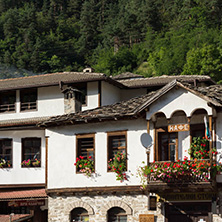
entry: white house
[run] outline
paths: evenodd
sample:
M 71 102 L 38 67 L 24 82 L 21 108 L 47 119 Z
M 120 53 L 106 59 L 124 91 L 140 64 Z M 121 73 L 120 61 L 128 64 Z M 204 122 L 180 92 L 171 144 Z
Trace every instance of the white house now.
M 194 86 L 207 86 L 215 84 L 208 76 L 190 76 L 145 78 L 131 73 L 127 73 L 111 78 L 101 73 L 81 72 L 83 73 L 65 72 L 10 79 L 0 80 L 0 218 L 9 218 L 11 213 L 15 213 L 15 220 L 47 221 L 47 213 L 50 221 L 73 221 L 80 214 L 92 221 L 106 221 L 109 213 L 112 218 L 118 213 L 120 219 L 131 221 L 138 221 L 141 214 L 155 214 L 149 210 L 147 191 L 141 191 L 139 178 L 135 177 L 138 165 L 147 160 L 147 151 L 141 143 L 140 139 L 144 133 L 149 132 L 153 140 L 149 158 L 151 162 L 157 158 L 158 148 L 155 144 L 158 124 L 164 123 L 165 127 L 170 117 L 175 123 L 174 116 L 182 115 L 169 112 L 172 107 L 170 99 L 163 107 L 164 102 L 163 97 L 169 95 L 176 96 L 172 110 L 179 111 L 176 107 L 181 101 L 180 96 L 184 97 L 180 108 L 185 114 L 180 118 L 192 121 L 199 121 L 203 125 L 202 119 L 196 120 L 197 116 L 207 114 L 214 121 L 220 121 L 220 111 L 211 107 L 211 101 L 201 97 L 189 89 L 189 93 L 185 93 L 187 88 L 179 83 L 163 92 L 162 86 L 176 79 Z M 126 175 L 127 179 L 122 182 L 116 180 L 116 175 L 107 168 L 107 161 L 118 151 L 125 152 L 127 156 Z M 74 165 L 76 158 L 81 155 L 90 155 L 95 162 L 94 168 L 95 172 L 88 178 L 78 171 Z M 189 145 L 189 131 L 178 133 L 178 139 L 184 141 L 178 145 L 176 157 L 181 158 L 185 155 L 183 149 L 184 144 Z M 218 148 L 220 147 L 220 128 L 218 122 L 217 131 L 213 129 Z M 198 98 L 198 103 L 188 107 L 185 94 L 190 98 Z M 160 221 L 164 216 L 159 208 L 154 212 Z M 172 93 L 175 87 L 181 87 L 180 94 Z M 197 108 L 206 112 L 198 111 L 194 120 L 192 118 Z M 168 118 L 164 121 L 158 121 L 164 116 L 160 112 L 164 113 Z M 219 107 L 220 102 L 214 102 L 213 107 Z
M 48 221 L 94 221 L 98 222 L 111 221 L 198 221 L 222 221 L 219 215 L 222 197 L 221 186 L 212 175 L 210 171 L 211 164 L 215 164 L 216 155 L 212 154 L 213 148 L 218 149 L 217 161 L 219 162 L 221 157 L 222 131 L 221 125 L 222 117 L 222 85 L 200 86 L 174 80 L 163 87 L 140 96 L 116 103 L 80 112 L 56 116 L 41 122 L 37 125 L 46 129 L 45 134 L 47 138 L 47 174 L 46 189 L 48 196 Z M 202 174 L 191 178 L 190 174 L 183 180 L 168 181 L 150 177 L 146 189 L 141 191 L 141 182 L 138 176 L 138 168 L 144 163 L 150 165 L 161 164 L 163 169 L 165 164 L 169 164 L 173 162 L 182 161 L 191 159 L 189 148 L 194 137 L 204 136 L 205 127 L 204 116 L 208 119 L 211 138 L 209 144 L 210 160 L 204 160 L 197 162 L 188 161 L 189 165 L 207 166 L 207 171 Z M 121 181 L 116 179 L 120 173 L 112 172 L 109 167 L 109 162 L 118 151 L 126 154 L 127 158 L 125 163 L 126 169 L 126 174 Z M 82 166 L 78 165 L 79 158 L 85 160 L 89 159 L 88 166 L 93 161 L 92 173 L 87 176 L 81 171 Z M 119 80 L 128 84 L 133 81 L 142 83 L 141 79 Z

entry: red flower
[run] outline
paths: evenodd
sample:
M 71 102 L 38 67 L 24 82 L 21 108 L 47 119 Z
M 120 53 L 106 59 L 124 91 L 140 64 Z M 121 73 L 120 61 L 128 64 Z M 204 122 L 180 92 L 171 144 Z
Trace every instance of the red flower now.
M 89 164 L 85 163 L 84 166 L 87 166 Z
M 89 160 L 90 159 L 93 157 L 89 156 Z
M 73 164 L 76 166 L 76 163 Z

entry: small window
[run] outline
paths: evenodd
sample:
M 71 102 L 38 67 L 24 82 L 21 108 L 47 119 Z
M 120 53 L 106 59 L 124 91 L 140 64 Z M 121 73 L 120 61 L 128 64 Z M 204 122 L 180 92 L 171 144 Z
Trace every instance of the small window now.
M 5 168 L 12 167 L 12 139 L 1 139 L 0 142 L 0 168 Z
M 40 167 L 41 163 L 41 138 L 23 138 L 22 141 L 22 167 Z
M 24 90 L 21 90 L 20 93 L 21 110 L 21 111 L 30 110 L 36 110 L 37 108 L 37 89 L 28 89 Z
M 127 222 L 127 216 L 125 211 L 121 208 L 117 207 L 115 207 L 111 208 L 108 212 L 108 222 Z
M 108 161 L 109 161 L 114 158 L 115 155 L 119 152 L 125 154 L 127 154 L 127 148 L 126 135 L 126 131 L 123 131 L 119 132 L 110 132 L 106 135 L 108 135 Z
M 72 210 L 71 213 L 71 220 L 69 221 L 74 222 L 88 222 L 89 220 L 89 216 L 87 210 L 86 210 L 83 208 L 76 208 Z
M 6 92 L 2 92 L 0 95 L 0 112 L 11 112 L 15 111 L 16 94 L 16 91 L 10 91 Z
M 95 161 L 94 154 L 94 146 L 95 148 L 94 139 L 94 134 L 85 134 L 83 135 L 78 135 L 76 136 L 77 140 L 77 157 L 81 157 L 80 156 L 85 159 L 89 159 L 93 161 L 93 162 Z M 81 169 L 77 169 L 78 172 Z

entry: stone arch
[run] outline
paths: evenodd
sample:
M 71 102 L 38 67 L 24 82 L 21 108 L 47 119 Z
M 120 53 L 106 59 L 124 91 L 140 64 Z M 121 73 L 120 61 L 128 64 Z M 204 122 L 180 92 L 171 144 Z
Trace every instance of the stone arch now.
M 70 213 L 73 209 L 81 207 L 82 208 L 86 209 L 87 210 L 89 215 L 93 215 L 94 213 L 94 211 L 92 207 L 88 204 L 82 201 L 77 201 L 79 202 L 75 202 L 71 204 L 67 207 L 69 209 L 67 209 Z
M 101 211 L 103 214 L 103 215 L 107 214 L 108 210 L 112 208 L 113 207 L 118 207 L 123 209 L 123 211 L 124 209 L 127 215 L 132 215 L 132 208 L 127 205 L 127 204 L 120 200 L 113 200 L 111 201 L 102 207 L 101 206 Z

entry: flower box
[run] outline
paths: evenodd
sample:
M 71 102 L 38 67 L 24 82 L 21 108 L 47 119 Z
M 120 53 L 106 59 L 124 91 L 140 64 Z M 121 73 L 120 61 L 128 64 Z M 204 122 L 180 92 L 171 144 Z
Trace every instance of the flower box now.
M 94 172 L 94 161 L 93 161 L 91 156 L 87 157 L 80 156 L 76 158 L 76 163 L 73 164 L 76 166 L 77 172 L 82 173 L 86 176 L 89 177 L 91 177 Z
M 11 168 L 12 166 L 11 162 L 9 161 L 7 161 L 3 159 L 1 159 L 0 162 L 0 168 Z
M 40 160 L 34 159 L 36 160 L 32 160 L 28 159 L 29 160 L 23 160 L 21 164 L 22 167 L 25 168 L 36 167 L 40 167 L 41 163 Z

